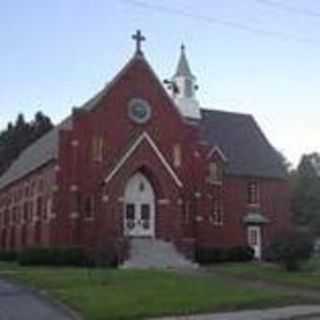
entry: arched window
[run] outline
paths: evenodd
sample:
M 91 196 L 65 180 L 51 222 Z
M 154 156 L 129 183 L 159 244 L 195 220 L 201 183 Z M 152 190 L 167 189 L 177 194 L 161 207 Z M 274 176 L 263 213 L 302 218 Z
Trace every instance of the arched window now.
M 219 166 L 217 162 L 210 162 L 208 168 L 209 174 L 207 179 L 209 183 L 215 184 L 216 183 L 221 183 L 222 179 L 222 170 L 221 166 Z
M 104 145 L 104 141 L 102 137 L 94 136 L 92 142 L 92 157 L 94 161 L 99 162 L 103 161 Z
M 216 198 L 213 198 L 212 200 L 212 204 L 210 220 L 212 224 L 219 226 L 222 226 L 224 221 L 223 205 L 222 204 L 221 200 Z
M 248 200 L 248 204 L 251 205 L 258 205 L 259 203 L 260 198 L 259 195 L 259 187 L 257 181 L 250 181 L 248 184 L 247 188 Z
M 43 200 L 42 196 L 38 196 L 37 198 L 36 205 L 36 217 L 40 219 L 41 215 L 42 215 L 43 207 Z
M 94 196 L 87 196 L 85 200 L 85 209 L 84 207 L 85 214 L 85 218 L 88 219 L 92 219 L 94 217 L 95 209 L 95 200 Z
M 182 160 L 181 157 L 181 148 L 180 144 L 175 144 L 173 148 L 173 159 L 174 167 L 178 168 L 179 166 L 180 168 Z

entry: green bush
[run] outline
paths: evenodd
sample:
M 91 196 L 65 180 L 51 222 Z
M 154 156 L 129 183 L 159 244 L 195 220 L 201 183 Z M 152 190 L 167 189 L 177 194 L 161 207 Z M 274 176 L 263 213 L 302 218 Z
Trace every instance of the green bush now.
M 254 258 L 254 253 L 253 249 L 247 246 L 237 246 L 229 248 L 215 247 L 200 247 L 196 249 L 196 253 L 195 257 L 197 262 L 201 264 L 208 264 L 224 262 L 241 262 L 250 261 Z
M 0 251 L 0 261 L 5 261 L 9 262 L 10 261 L 15 261 L 17 258 L 17 253 L 14 251 Z
M 309 259 L 312 255 L 314 243 L 313 239 L 311 235 L 307 233 L 293 230 L 282 234 L 275 237 L 271 244 L 267 250 L 268 260 L 279 263 L 284 266 L 287 271 L 295 271 L 299 270 L 302 262 Z
M 228 261 L 237 262 L 245 262 L 252 261 L 254 257 L 254 251 L 251 247 L 247 246 L 235 246 L 237 247 L 233 247 L 228 250 Z
M 210 247 L 212 248 L 201 247 L 197 247 L 195 255 L 195 259 L 198 263 L 203 264 L 208 264 L 227 261 L 226 260 L 226 253 L 225 249 L 221 248 L 216 248 Z
M 19 264 L 24 266 L 31 265 L 38 265 L 61 266 L 82 266 L 87 265 L 88 260 L 84 252 L 81 248 L 31 248 L 21 251 L 18 255 L 18 260 Z
M 106 250 L 96 250 L 93 255 L 90 261 L 91 266 L 98 267 L 106 267 L 117 268 L 119 264 L 119 260 L 117 252 L 114 251 L 109 249 L 104 249 Z

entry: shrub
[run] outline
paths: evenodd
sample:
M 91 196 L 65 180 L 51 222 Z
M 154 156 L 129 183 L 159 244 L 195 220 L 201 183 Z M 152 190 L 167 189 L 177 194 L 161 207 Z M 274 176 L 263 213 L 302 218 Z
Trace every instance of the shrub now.
M 17 253 L 14 251 L 0 251 L 0 261 L 5 261 L 9 262 L 10 261 L 15 261 L 17 258 Z
M 118 255 L 114 251 L 110 251 L 106 249 L 107 250 L 97 250 L 94 254 L 93 259 L 92 257 L 91 263 L 93 266 L 100 267 L 111 267 L 115 268 L 118 267 L 119 263 Z
M 252 261 L 254 257 L 254 251 L 251 247 L 247 246 L 235 246 L 237 247 L 233 247 L 228 250 L 228 261 L 239 262 L 245 262 Z
M 298 231 L 290 231 L 275 237 L 270 246 L 267 250 L 268 260 L 276 262 L 284 266 L 287 271 L 296 271 L 300 269 L 301 263 L 305 260 L 309 259 L 313 251 L 313 244 L 314 242 L 311 235 L 304 232 Z
M 18 256 L 18 260 L 19 264 L 24 266 L 31 265 L 38 265 L 61 266 L 83 266 L 87 264 L 87 258 L 84 252 L 81 248 L 29 248 L 31 249 L 26 249 L 20 252 Z
M 215 248 L 197 247 L 195 255 L 195 259 L 198 263 L 203 264 L 209 264 L 213 263 L 226 261 L 226 250 L 222 248 Z
M 230 248 L 214 247 L 209 248 L 205 247 L 200 247 L 196 249 L 196 261 L 201 264 L 208 264 L 224 262 L 241 262 L 250 261 L 254 258 L 254 253 L 253 249 L 247 246 L 239 246 Z

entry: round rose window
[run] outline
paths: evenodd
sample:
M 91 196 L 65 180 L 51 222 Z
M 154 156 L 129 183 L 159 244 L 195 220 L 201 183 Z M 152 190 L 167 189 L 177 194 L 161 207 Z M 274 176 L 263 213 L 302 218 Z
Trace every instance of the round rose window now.
M 147 101 L 141 99 L 133 98 L 129 103 L 129 116 L 135 123 L 142 124 L 146 123 L 150 118 L 151 116 L 151 108 Z

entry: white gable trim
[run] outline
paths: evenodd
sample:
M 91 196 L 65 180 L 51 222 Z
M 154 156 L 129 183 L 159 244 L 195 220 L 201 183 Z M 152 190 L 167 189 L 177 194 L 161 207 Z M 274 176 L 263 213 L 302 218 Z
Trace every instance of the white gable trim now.
M 225 156 L 223 152 L 219 147 L 220 146 L 215 145 L 209 152 L 207 157 L 208 159 L 216 152 L 217 152 L 223 161 L 226 162 L 228 161 L 226 156 Z
M 147 141 L 163 165 L 175 182 L 177 186 L 181 188 L 183 185 L 181 181 L 176 174 L 157 146 L 153 139 L 151 138 L 147 132 L 143 132 L 137 139 L 133 144 L 131 147 L 114 168 L 110 173 L 105 180 L 106 184 L 110 182 L 111 180 L 131 156 L 135 151 L 140 144 L 145 140 Z

